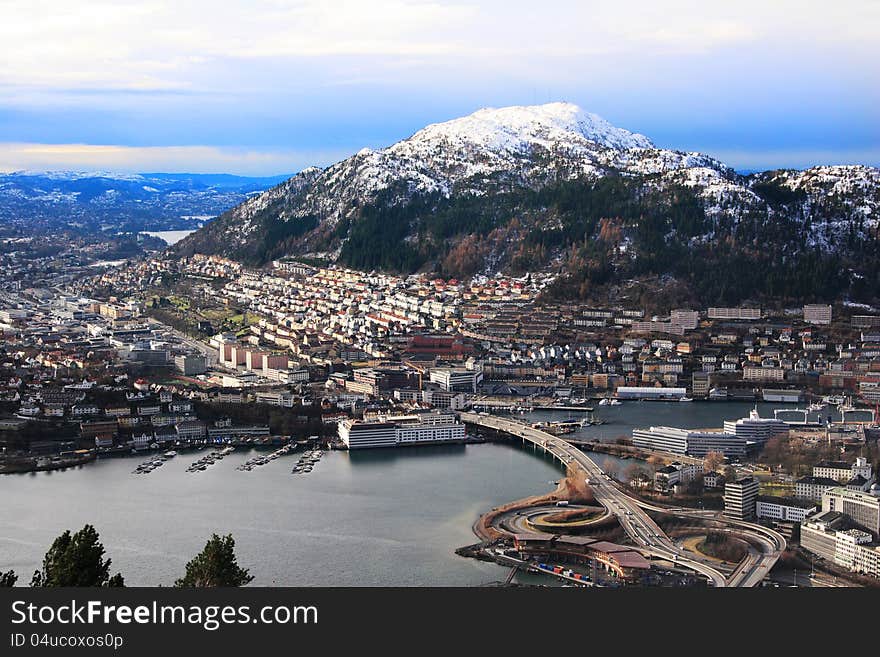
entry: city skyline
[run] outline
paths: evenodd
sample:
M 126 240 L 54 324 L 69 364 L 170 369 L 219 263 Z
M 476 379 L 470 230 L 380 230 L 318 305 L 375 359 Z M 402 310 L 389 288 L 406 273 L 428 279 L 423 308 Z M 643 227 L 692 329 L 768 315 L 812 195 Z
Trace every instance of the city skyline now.
M 462 116 L 480 108 L 569 100 L 619 126 L 648 136 L 660 147 L 706 152 L 741 170 L 833 164 L 880 164 L 880 130 L 875 119 L 879 10 L 864 3 L 840 2 L 831 7 L 808 3 L 740 3 L 734 8 L 679 1 L 672 10 L 637 1 L 608 6 L 567 2 L 534 9 L 523 3 L 470 2 L 438 3 L 389 1 L 371 5 L 369 11 L 348 2 L 294 2 L 227 3 L 220 9 L 199 1 L 176 8 L 159 1 L 130 3 L 72 2 L 60 7 L 11 1 L 0 8 L 0 30 L 10 61 L 0 76 L 0 170 L 45 169 L 223 172 L 257 175 L 292 173 L 310 165 L 328 165 L 366 147 L 383 147 L 408 136 L 425 125 Z

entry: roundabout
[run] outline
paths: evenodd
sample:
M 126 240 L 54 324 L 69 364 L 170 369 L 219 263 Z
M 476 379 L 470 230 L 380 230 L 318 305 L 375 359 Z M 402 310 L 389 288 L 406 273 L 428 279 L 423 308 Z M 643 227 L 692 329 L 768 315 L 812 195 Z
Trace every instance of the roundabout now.
M 604 507 L 573 504 L 565 507 L 559 507 L 555 505 L 545 504 L 514 510 L 503 514 L 496 519 L 496 526 L 501 529 L 513 533 L 541 532 L 567 534 L 577 534 L 602 525 L 613 518 Z
M 501 539 L 527 541 L 529 534 L 540 541 L 545 536 L 555 536 L 559 542 L 577 538 L 592 540 L 587 537 L 568 536 L 570 527 L 554 527 L 549 531 L 539 531 L 529 522 L 548 523 L 572 521 L 581 524 L 580 530 L 597 529 L 604 522 L 615 523 L 615 531 L 622 530 L 632 543 L 634 549 L 643 557 L 690 570 L 715 587 L 749 587 L 758 585 L 767 575 L 786 546 L 785 538 L 775 531 L 754 523 L 732 519 L 715 512 L 657 505 L 640 499 L 611 479 L 586 453 L 558 437 L 519 422 L 482 413 L 461 412 L 460 416 L 464 422 L 519 439 L 552 456 L 566 469 L 566 476 L 554 492 L 497 507 L 479 518 L 474 526 L 475 533 L 486 543 Z M 749 543 L 748 553 L 730 574 L 727 568 L 722 570 L 710 559 L 694 553 L 672 540 L 660 526 L 662 517 L 688 519 L 700 523 L 718 524 L 721 532 L 735 535 Z M 560 503 L 577 512 L 576 502 L 588 507 L 598 503 L 604 510 L 604 515 L 592 517 L 585 510 L 582 515 L 560 516 Z

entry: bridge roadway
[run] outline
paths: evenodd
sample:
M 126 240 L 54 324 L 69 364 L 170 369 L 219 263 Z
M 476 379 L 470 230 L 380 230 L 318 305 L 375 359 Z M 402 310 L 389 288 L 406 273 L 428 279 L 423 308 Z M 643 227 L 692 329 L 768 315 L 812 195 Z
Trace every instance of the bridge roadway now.
M 561 438 L 519 422 L 490 415 L 462 412 L 461 417 L 463 422 L 507 433 L 530 442 L 548 452 L 565 465 L 577 468 L 584 472 L 598 502 L 615 515 L 623 528 L 643 553 L 668 560 L 706 576 L 715 587 L 735 586 L 742 587 L 756 586 L 761 582 L 775 563 L 786 544 L 784 537 L 774 530 L 751 523 L 731 520 L 715 512 L 694 510 L 677 507 L 669 508 L 658 506 L 631 496 L 601 470 L 599 466 L 585 453 Z M 648 509 L 681 517 L 716 520 L 731 525 L 762 546 L 762 551 L 751 550 L 729 578 L 712 566 L 697 560 L 671 540 L 646 512 Z

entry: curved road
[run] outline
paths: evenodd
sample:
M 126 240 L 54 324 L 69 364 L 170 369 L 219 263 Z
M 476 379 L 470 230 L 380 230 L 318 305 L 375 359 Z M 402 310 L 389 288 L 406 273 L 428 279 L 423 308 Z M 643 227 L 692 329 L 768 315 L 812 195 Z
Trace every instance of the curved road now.
M 463 422 L 505 432 L 531 442 L 551 454 L 566 466 L 574 466 L 584 472 L 598 502 L 617 517 L 622 527 L 643 552 L 691 569 L 707 577 L 715 587 L 736 586 L 741 587 L 756 586 L 761 582 L 775 563 L 786 544 L 784 537 L 772 530 L 755 524 L 720 517 L 717 513 L 677 508 L 660 507 L 633 497 L 623 490 L 587 455 L 561 438 L 519 422 L 485 414 L 462 412 L 460 416 Z M 718 520 L 738 528 L 741 533 L 747 533 L 765 549 L 760 552 L 751 552 L 740 564 L 729 579 L 719 570 L 694 558 L 670 539 L 645 511 L 652 510 L 678 516 Z

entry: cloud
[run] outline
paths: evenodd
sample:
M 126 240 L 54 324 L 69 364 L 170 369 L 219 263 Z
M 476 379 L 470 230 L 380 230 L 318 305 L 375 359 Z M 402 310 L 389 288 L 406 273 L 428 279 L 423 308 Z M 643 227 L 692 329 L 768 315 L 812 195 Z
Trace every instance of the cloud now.
M 236 148 L 220 148 L 212 146 L 177 146 L 143 147 L 79 144 L 0 143 L 0 171 L 35 170 L 99 170 L 130 173 L 160 171 L 202 173 L 224 172 L 245 175 L 272 175 L 296 172 L 308 166 L 325 166 L 345 157 L 348 153 L 333 151 L 259 150 Z
M 274 173 L 334 161 L 364 146 L 382 147 L 431 122 L 446 120 L 484 107 L 568 99 L 673 148 L 744 148 L 730 159 L 738 166 L 766 148 L 792 160 L 791 147 L 827 148 L 830 160 L 841 161 L 853 147 L 868 151 L 878 143 L 875 117 L 880 69 L 880 1 L 742 0 L 732 4 L 691 0 L 553 0 L 269 0 L 0 0 L 0 165 L 10 168 L 76 168 L 230 170 Z
M 6 0 L 0 4 L 0 40 L 4 49 L 4 65 L 0 71 L 0 84 L 43 87 L 47 86 L 155 90 L 202 88 L 210 63 L 229 59 L 250 60 L 335 57 L 456 59 L 460 67 L 485 66 L 493 59 L 513 68 L 541 58 L 613 55 L 648 56 L 658 53 L 699 54 L 735 45 L 773 48 L 776 44 L 797 42 L 811 47 L 831 43 L 850 50 L 875 43 L 880 24 L 880 3 L 838 0 L 833 4 L 796 0 L 742 0 L 734 5 L 693 0 L 622 0 L 613 3 L 578 0 L 538 3 L 522 0 L 370 0 L 192 0 L 185 2 L 159 0 Z

